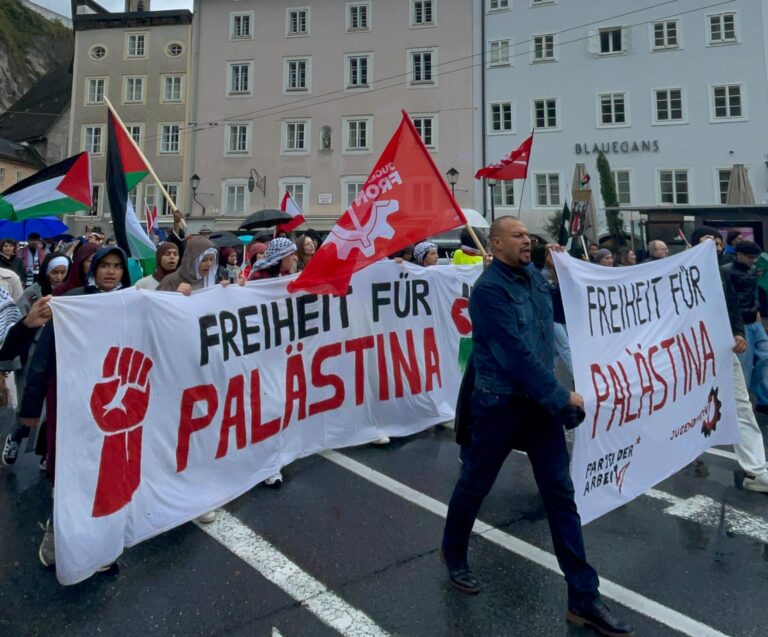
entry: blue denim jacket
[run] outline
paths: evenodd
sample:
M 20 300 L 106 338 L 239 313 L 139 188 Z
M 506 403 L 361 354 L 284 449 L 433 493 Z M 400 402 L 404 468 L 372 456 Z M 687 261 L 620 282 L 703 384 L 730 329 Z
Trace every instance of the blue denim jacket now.
M 549 285 L 537 271 L 513 268 L 495 259 L 480 277 L 471 294 L 469 310 L 473 328 L 473 358 L 476 371 L 475 386 L 478 390 L 497 394 L 529 396 L 554 415 L 568 404 L 570 393 L 556 378 L 553 371 L 554 359 L 552 302 Z

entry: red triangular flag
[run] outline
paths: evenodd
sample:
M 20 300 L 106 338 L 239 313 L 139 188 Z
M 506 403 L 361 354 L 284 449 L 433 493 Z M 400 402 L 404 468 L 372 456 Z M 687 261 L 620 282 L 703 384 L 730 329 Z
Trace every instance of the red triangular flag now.
M 526 179 L 533 140 L 533 133 L 518 148 L 512 151 L 497 163 L 479 169 L 475 175 L 476 180 L 483 177 L 500 180 Z
M 80 154 L 64 176 L 59 184 L 56 188 L 61 193 L 74 200 L 90 207 L 92 204 L 92 192 L 91 163 L 88 154 L 84 152 Z
M 306 221 L 300 209 L 288 191 L 286 191 L 283 198 L 280 206 L 280 210 L 292 216 L 291 220 L 275 228 L 274 236 L 277 236 L 281 232 L 289 233 L 304 222 Z
M 331 231 L 325 241 L 296 280 L 288 285 L 289 292 L 305 290 L 311 293 L 328 294 L 346 294 L 353 273 L 409 245 L 428 237 L 466 224 L 466 220 L 407 114 L 403 110 L 403 117 L 399 127 L 387 145 L 362 189 Z

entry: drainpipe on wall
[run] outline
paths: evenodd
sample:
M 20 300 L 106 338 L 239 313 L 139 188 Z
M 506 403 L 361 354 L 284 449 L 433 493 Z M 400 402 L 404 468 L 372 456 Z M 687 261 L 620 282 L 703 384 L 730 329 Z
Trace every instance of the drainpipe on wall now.
M 194 39 L 194 45 L 191 63 L 191 73 L 188 72 L 189 88 L 189 94 L 187 114 L 187 125 L 194 121 L 197 125 L 197 107 L 199 64 L 199 56 L 201 25 L 201 0 L 194 0 L 193 8 L 192 33 L 190 39 Z M 195 174 L 196 133 L 193 128 L 189 128 L 188 136 L 189 142 L 188 148 L 189 156 L 186 163 L 187 169 L 184 176 L 185 180 L 184 189 L 186 194 L 185 201 L 188 213 L 192 212 L 193 203 L 189 181 L 189 176 Z
M 481 152 L 482 161 L 481 166 L 487 166 L 486 147 L 487 114 L 486 101 L 486 77 L 485 22 L 485 0 L 481 0 L 478 3 L 480 15 L 481 67 Z M 483 212 L 485 213 L 487 206 L 487 189 L 485 179 L 481 179 L 482 191 Z

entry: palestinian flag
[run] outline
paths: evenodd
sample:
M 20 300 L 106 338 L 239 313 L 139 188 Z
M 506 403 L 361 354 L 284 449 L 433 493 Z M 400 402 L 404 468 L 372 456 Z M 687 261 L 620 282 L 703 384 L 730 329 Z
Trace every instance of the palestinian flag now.
M 152 271 L 156 249 L 154 244 L 140 224 L 128 195 L 129 190 L 136 186 L 150 171 L 135 146 L 133 141 L 125 131 L 113 112 L 108 110 L 108 133 L 106 183 L 116 242 L 128 255 L 142 262 L 144 269 Z
M 49 216 L 60 216 L 90 209 L 92 205 L 92 187 L 90 159 L 87 152 L 83 152 L 44 169 L 17 183 L 0 194 L 0 220 L 18 221 L 30 218 Z

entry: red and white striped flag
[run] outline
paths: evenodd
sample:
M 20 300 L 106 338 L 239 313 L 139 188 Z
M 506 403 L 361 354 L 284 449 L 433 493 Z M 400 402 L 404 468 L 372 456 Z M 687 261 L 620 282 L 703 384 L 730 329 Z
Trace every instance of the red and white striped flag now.
M 280 206 L 280 210 L 290 215 L 292 219 L 283 224 L 276 227 L 275 230 L 274 236 L 278 236 L 280 232 L 288 233 L 306 221 L 302 212 L 289 192 L 286 190 Z
M 147 233 L 150 239 L 153 239 L 154 229 L 156 225 L 157 213 L 157 208 L 155 204 L 151 209 L 145 200 L 146 221 Z

